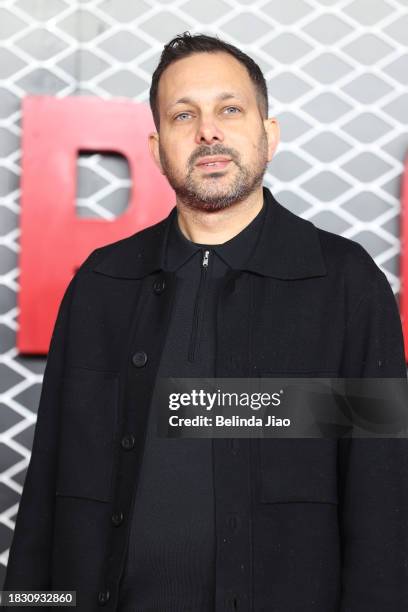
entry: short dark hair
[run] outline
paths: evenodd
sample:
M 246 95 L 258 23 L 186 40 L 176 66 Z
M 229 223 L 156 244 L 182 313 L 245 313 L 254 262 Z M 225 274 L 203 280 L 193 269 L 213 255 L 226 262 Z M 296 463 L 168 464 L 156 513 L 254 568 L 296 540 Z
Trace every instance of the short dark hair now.
M 182 34 L 178 35 L 165 45 L 161 55 L 159 63 L 153 74 L 151 83 L 149 101 L 156 129 L 159 130 L 160 124 L 160 119 L 158 105 L 157 101 L 159 81 L 162 74 L 169 65 L 178 60 L 189 56 L 196 53 L 210 52 L 224 52 L 230 54 L 245 66 L 252 81 L 255 87 L 261 114 L 266 118 L 268 114 L 268 95 L 266 82 L 261 70 L 254 60 L 236 47 L 216 37 L 200 34 L 192 35 L 187 31 Z

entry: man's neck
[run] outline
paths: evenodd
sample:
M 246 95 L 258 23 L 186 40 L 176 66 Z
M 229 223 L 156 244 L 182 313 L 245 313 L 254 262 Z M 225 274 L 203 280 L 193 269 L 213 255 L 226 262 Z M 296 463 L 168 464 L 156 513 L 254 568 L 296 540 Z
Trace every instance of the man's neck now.
M 191 209 L 181 202 L 177 200 L 177 217 L 180 230 L 187 239 L 195 243 L 204 244 L 222 244 L 231 239 L 243 230 L 255 218 L 262 208 L 263 204 L 263 190 L 261 186 L 246 199 L 227 208 L 214 212 L 209 212 Z

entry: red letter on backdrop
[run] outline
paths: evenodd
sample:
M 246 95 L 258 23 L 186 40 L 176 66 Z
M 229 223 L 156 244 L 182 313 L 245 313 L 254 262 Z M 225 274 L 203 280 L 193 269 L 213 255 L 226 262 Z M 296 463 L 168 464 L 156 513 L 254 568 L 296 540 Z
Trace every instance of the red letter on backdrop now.
M 400 303 L 400 307 L 404 334 L 405 346 L 405 354 L 408 363 L 408 245 L 408 161 L 408 156 L 406 156 L 404 171 L 402 182 L 401 211 L 401 238 L 400 275 L 401 280 Z
M 174 193 L 153 162 L 148 149 L 148 133 L 155 130 L 150 110 L 147 105 L 121 100 L 107 101 L 92 97 L 71 97 L 60 99 L 49 97 L 26 97 L 23 103 L 22 171 L 21 194 L 20 288 L 18 303 L 20 312 L 17 344 L 20 352 L 46 354 L 60 300 L 75 270 L 95 248 L 128 236 L 162 219 L 175 204 Z M 80 150 L 100 152 L 117 152 L 128 160 L 132 185 L 129 205 L 123 213 L 111 221 L 76 216 L 76 178 L 77 158 Z

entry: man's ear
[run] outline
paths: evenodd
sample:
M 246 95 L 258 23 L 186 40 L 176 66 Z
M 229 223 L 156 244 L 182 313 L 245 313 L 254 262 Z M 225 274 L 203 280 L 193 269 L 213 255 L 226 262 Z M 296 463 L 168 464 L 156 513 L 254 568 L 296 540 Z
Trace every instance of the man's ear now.
M 159 151 L 159 134 L 156 132 L 151 132 L 148 136 L 148 144 L 151 156 L 162 174 L 164 174 L 163 168 L 161 163 Z
M 264 120 L 264 125 L 267 136 L 268 144 L 268 161 L 271 161 L 274 154 L 276 150 L 280 140 L 280 131 L 279 124 L 276 118 L 272 117 Z

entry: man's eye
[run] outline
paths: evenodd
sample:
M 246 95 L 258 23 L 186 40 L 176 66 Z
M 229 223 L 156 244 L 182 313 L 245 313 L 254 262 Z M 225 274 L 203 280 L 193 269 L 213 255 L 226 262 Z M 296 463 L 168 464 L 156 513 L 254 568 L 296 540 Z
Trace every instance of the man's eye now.
M 179 119 L 183 120 L 183 117 L 190 116 L 190 114 L 186 112 L 182 112 L 184 113 L 181 113 L 175 117 L 175 120 L 181 120 Z
M 229 106 L 224 109 L 224 111 L 228 111 L 232 110 L 233 111 L 237 111 L 239 114 L 240 110 L 238 107 Z M 234 113 L 226 113 L 229 114 L 236 114 L 236 112 L 232 112 Z

